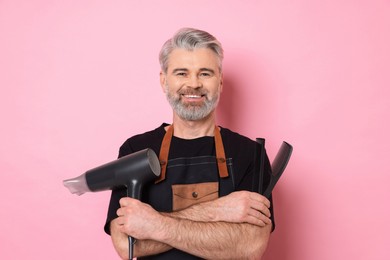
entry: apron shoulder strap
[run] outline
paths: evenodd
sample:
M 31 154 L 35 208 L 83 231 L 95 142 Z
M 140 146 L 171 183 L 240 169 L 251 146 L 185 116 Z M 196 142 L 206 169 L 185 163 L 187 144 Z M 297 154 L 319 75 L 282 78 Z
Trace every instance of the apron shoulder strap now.
M 170 145 L 173 134 L 173 125 L 170 125 L 167 130 L 164 136 L 161 146 L 159 155 L 159 159 L 161 167 L 161 172 L 159 178 L 154 182 L 156 183 L 160 182 L 165 179 L 167 165 L 168 161 L 168 157 L 169 153 Z
M 219 174 L 220 178 L 228 177 L 228 171 L 226 162 L 226 158 L 224 150 L 224 148 L 220 131 L 218 127 L 216 126 L 215 125 L 214 138 L 215 138 L 216 154 L 217 161 Z
M 161 146 L 159 155 L 159 159 L 161 167 L 161 173 L 159 177 L 154 183 L 158 183 L 164 180 L 166 175 L 166 171 L 170 146 L 173 134 L 173 125 L 170 125 L 167 130 L 164 136 Z M 229 176 L 226 162 L 226 158 L 223 144 L 221 134 L 219 128 L 215 126 L 214 134 L 216 153 L 217 164 L 220 178 L 228 177 Z

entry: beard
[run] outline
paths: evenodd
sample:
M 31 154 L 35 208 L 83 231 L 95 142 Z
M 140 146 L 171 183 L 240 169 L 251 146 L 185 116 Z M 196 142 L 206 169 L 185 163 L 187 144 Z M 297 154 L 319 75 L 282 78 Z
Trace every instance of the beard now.
M 191 121 L 195 121 L 203 119 L 207 117 L 210 113 L 214 111 L 219 101 L 219 92 L 212 96 L 209 96 L 205 90 L 191 89 L 179 90 L 177 95 L 169 91 L 169 86 L 165 84 L 166 97 L 172 108 L 180 118 L 184 120 Z M 205 97 L 204 102 L 195 102 L 183 103 L 181 96 L 184 95 L 201 95 Z

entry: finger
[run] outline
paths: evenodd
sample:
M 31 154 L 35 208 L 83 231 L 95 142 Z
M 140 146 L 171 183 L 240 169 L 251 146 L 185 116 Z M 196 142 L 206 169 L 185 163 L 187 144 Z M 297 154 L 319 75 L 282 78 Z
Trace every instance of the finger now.
M 272 223 L 271 222 L 271 221 L 270 217 L 269 217 L 261 212 L 256 210 L 253 210 L 249 211 L 249 213 L 250 216 L 260 220 L 265 223 L 268 224 Z
M 256 202 L 249 206 L 253 209 L 259 212 L 260 212 L 268 217 L 271 217 L 271 213 L 269 207 L 267 205 L 260 203 Z
M 119 208 L 116 212 L 117 216 L 123 216 L 124 214 L 124 210 L 121 208 Z
M 124 225 L 125 223 L 125 218 L 123 217 L 118 217 L 116 220 L 116 224 L 120 226 Z
M 258 208 L 259 213 L 260 212 L 269 218 L 270 216 L 271 218 L 271 212 L 269 208 L 270 207 L 265 206 L 267 205 L 261 204 L 260 204 Z
M 123 207 L 128 206 L 131 202 L 131 198 L 127 197 L 124 197 L 120 199 L 119 202 L 120 206 Z
M 128 235 L 126 228 L 127 227 L 123 224 L 119 224 L 118 228 L 120 232 Z
M 269 200 L 264 196 L 255 192 L 251 192 L 249 198 L 257 202 L 261 203 L 265 205 L 269 208 L 271 204 Z
M 262 221 L 266 224 L 271 224 L 272 222 L 270 218 L 262 214 L 261 213 L 260 220 Z
M 269 207 L 270 209 L 271 203 L 266 197 L 262 196 L 262 200 L 261 203 L 264 204 L 268 209 Z
M 262 227 L 263 227 L 272 223 L 270 220 L 271 219 L 266 218 L 263 214 L 263 217 L 259 218 L 257 218 L 253 216 L 248 216 L 248 218 L 246 222 L 250 224 L 256 225 Z

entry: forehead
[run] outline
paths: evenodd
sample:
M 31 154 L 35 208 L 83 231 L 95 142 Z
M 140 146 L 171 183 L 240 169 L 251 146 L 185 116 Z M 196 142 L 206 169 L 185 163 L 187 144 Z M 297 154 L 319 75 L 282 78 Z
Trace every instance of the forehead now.
M 168 72 L 178 68 L 185 68 L 189 70 L 195 70 L 201 68 L 208 68 L 212 69 L 216 71 L 219 67 L 219 61 L 217 55 L 211 50 L 207 48 L 201 48 L 192 50 L 180 49 L 175 49 L 170 53 L 168 61 Z

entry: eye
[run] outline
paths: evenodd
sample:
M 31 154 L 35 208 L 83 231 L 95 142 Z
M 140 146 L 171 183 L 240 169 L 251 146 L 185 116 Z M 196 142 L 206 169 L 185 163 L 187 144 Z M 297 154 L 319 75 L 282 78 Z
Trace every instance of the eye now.
M 211 75 L 211 74 L 207 72 L 204 72 L 200 73 L 200 76 L 203 77 L 210 77 Z
M 187 74 L 184 72 L 177 72 L 176 75 L 177 76 L 185 77 Z

